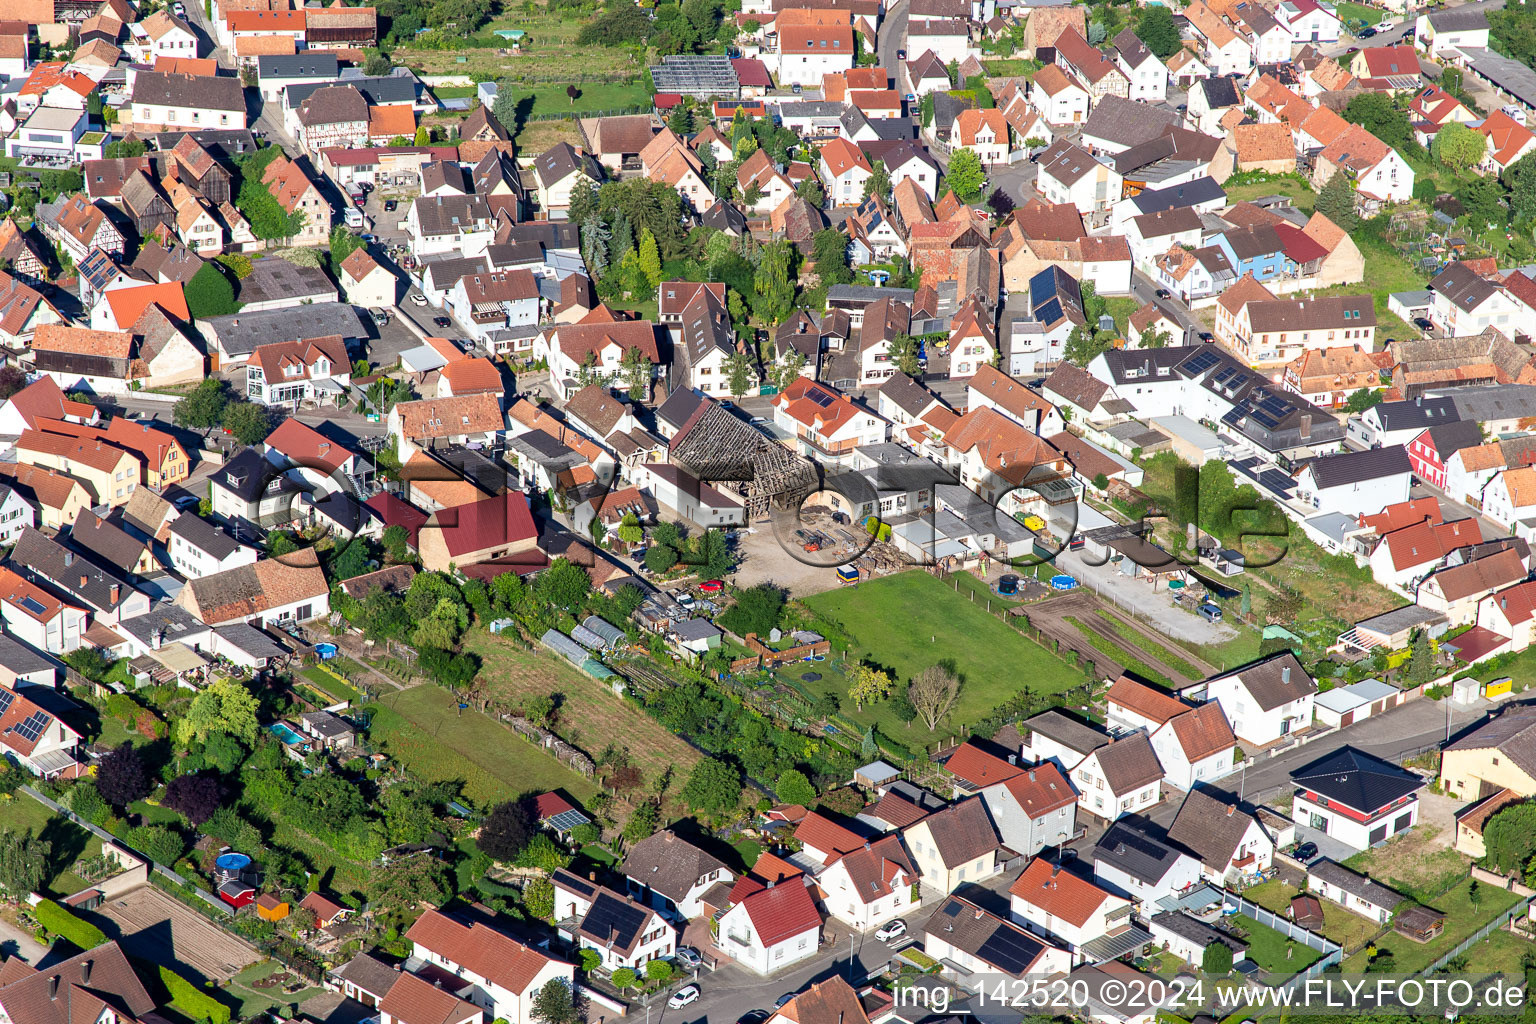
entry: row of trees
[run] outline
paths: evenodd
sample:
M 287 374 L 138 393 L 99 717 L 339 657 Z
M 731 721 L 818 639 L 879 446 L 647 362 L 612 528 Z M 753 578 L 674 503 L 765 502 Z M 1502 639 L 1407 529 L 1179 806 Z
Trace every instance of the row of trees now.
M 252 445 L 259 443 L 270 434 L 272 427 L 272 416 L 267 408 L 234 396 L 225 382 L 213 377 L 202 381 L 173 407 L 173 422 L 178 425 L 194 429 L 224 428 L 243 444 Z

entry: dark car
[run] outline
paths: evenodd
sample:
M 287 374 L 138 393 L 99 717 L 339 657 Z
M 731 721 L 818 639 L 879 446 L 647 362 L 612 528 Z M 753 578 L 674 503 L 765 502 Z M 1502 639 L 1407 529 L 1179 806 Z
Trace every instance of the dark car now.
M 1312 842 L 1306 842 L 1296 847 L 1293 853 L 1293 859 L 1305 864 L 1316 858 L 1319 853 L 1317 845 Z
M 449 318 L 445 316 L 435 316 L 432 320 L 433 326 L 440 328 L 446 328 L 450 326 L 451 322 Z
M 1414 326 L 1427 333 L 1433 330 L 1434 325 L 1431 321 L 1423 317 L 1415 317 L 1412 322 Z
M 899 49 L 896 56 L 898 60 L 905 60 L 907 56 L 907 51 L 904 49 Z
M 796 992 L 787 992 L 779 997 L 775 1003 L 775 1009 L 780 1009 L 795 998 Z
M 387 212 L 393 212 L 397 209 L 398 205 L 397 201 L 393 199 L 385 200 L 383 208 Z
M 761 1024 L 768 1019 L 771 1015 L 768 1011 L 761 1009 L 752 1009 L 737 1019 L 737 1024 Z
M 1161 299 L 1171 299 L 1171 292 L 1167 289 L 1160 289 L 1155 290 L 1155 297 Z
M 1346 49 L 1346 55 L 1355 53 L 1359 52 L 1359 48 L 1353 46 Z
M 1373 37 L 1377 34 L 1377 29 L 1373 27 L 1366 27 L 1357 34 L 1357 38 L 1361 39 L 1365 39 Z

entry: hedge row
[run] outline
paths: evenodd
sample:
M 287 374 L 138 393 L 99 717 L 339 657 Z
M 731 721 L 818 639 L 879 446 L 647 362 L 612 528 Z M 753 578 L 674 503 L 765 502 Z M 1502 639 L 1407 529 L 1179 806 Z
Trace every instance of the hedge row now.
M 191 1018 L 208 1021 L 212 1024 L 230 1024 L 230 1008 L 166 966 L 160 966 L 159 975 L 169 994 L 173 1005 Z
M 108 941 L 100 929 L 75 915 L 56 902 L 49 900 L 43 900 L 33 909 L 39 924 L 51 935 L 64 938 L 82 951 L 94 949 Z

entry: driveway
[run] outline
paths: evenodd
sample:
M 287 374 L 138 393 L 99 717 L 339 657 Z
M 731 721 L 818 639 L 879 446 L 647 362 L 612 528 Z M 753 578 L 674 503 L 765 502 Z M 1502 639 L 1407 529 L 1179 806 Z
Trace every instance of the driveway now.
M 0 960 L 18 957 L 35 967 L 48 952 L 48 947 L 36 941 L 31 933 L 0 916 Z
M 1232 627 L 1219 623 L 1210 623 L 1173 603 L 1169 592 L 1162 585 L 1155 593 L 1151 583 L 1143 579 L 1130 579 L 1109 565 L 1090 565 L 1079 552 L 1064 551 L 1056 556 L 1053 565 L 1059 571 L 1071 575 L 1122 610 L 1131 613 L 1157 631 L 1178 639 L 1201 644 L 1217 644 L 1236 638 L 1237 633 Z

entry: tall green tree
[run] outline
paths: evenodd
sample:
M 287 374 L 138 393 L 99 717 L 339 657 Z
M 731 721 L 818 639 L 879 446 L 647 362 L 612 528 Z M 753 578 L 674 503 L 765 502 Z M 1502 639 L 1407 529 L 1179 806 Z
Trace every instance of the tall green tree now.
M 1411 123 L 1405 110 L 1397 106 L 1390 94 L 1378 92 L 1361 92 L 1350 100 L 1341 114 L 1346 121 L 1362 126 L 1378 139 L 1392 148 L 1401 150 L 1409 146 L 1413 139 Z
M 871 162 L 872 173 L 866 180 L 862 197 L 867 198 L 874 196 L 884 199 L 889 199 L 892 187 L 891 178 L 883 160 L 876 159 Z
M 726 358 L 724 366 L 731 395 L 738 398 L 745 394 L 750 389 L 753 363 L 749 355 L 738 349 Z
M 173 406 L 173 421 L 176 425 L 198 429 L 205 429 L 222 425 L 224 410 L 229 400 L 225 383 L 217 378 L 206 378 Z
M 52 848 L 50 843 L 35 836 L 30 830 L 23 832 L 7 827 L 0 834 L 0 887 L 14 900 L 19 900 L 38 889 L 48 876 Z
M 648 229 L 643 229 L 639 240 L 639 252 L 640 266 L 653 290 L 660 285 L 662 277 L 662 264 L 659 249 L 655 238 Z
M 889 360 L 901 372 L 915 378 L 922 374 L 918 341 L 909 334 L 902 332 L 889 342 Z
M 191 316 L 198 319 L 228 315 L 237 311 L 233 286 L 213 260 L 203 264 L 186 283 L 184 290 L 185 299 Z
M 1484 156 L 1487 140 L 1485 136 L 1472 130 L 1460 122 L 1452 121 L 1445 125 L 1435 134 L 1432 145 L 1432 154 L 1443 164 L 1455 171 L 1464 171 L 1476 165 Z
M 967 204 L 975 202 L 979 199 L 986 182 L 986 175 L 979 157 L 974 151 L 966 149 L 956 149 L 951 156 L 947 178 L 949 185 L 958 199 Z
M 1134 31 L 1137 36 L 1161 61 L 1176 54 L 1182 45 L 1181 37 L 1170 8 L 1162 5 L 1150 5 L 1142 9 Z
M 792 309 L 795 287 L 791 275 L 794 254 L 792 245 L 785 239 L 763 245 L 761 259 L 754 277 L 754 285 L 758 299 L 756 306 L 760 315 L 771 324 L 776 325 L 788 316 Z
M 681 794 L 683 801 L 697 811 L 709 814 L 722 813 L 733 809 L 740 800 L 742 789 L 741 773 L 730 763 L 714 757 L 706 757 L 697 763 L 691 772 Z
M 813 235 L 812 258 L 817 276 L 824 285 L 848 284 L 852 279 L 848 253 L 849 243 L 848 236 L 837 228 L 827 227 Z
M 218 678 L 198 692 L 175 724 L 176 740 L 184 746 L 205 742 L 213 733 L 225 733 L 243 742 L 248 746 L 254 746 L 257 732 L 257 715 L 259 700 L 252 692 L 236 681 Z
M 1323 215 L 1346 232 L 1352 232 L 1359 223 L 1355 205 L 1356 199 L 1353 187 L 1342 170 L 1337 170 L 1318 195 L 1315 204 L 1315 210 Z

